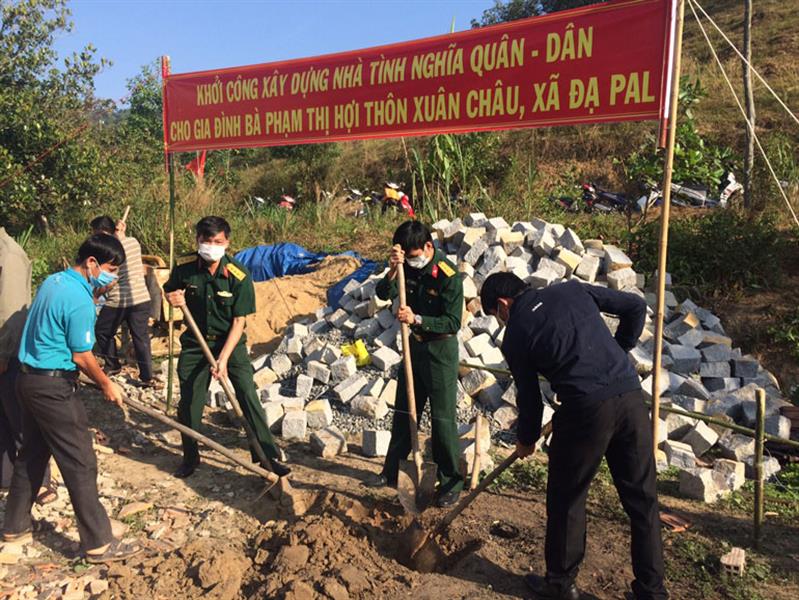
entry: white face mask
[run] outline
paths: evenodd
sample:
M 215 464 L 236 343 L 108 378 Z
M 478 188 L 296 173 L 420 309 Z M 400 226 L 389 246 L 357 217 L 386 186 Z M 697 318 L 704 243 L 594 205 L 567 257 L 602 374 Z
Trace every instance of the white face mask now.
M 410 267 L 414 269 L 423 269 L 430 262 L 432 257 L 427 257 L 424 253 L 416 257 L 408 257 L 404 260 L 408 265 Z
M 227 247 L 218 245 L 205 243 L 200 243 L 198 247 L 198 255 L 206 261 L 213 263 L 219 261 L 224 255 Z

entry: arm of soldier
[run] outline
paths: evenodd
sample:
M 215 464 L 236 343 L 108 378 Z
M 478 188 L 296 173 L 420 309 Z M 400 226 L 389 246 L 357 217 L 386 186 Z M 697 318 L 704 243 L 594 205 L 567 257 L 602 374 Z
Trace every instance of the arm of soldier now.
M 625 352 L 630 351 L 637 343 L 645 324 L 647 306 L 645 301 L 640 297 L 630 293 L 611 290 L 598 286 L 584 284 L 583 288 L 588 292 L 601 311 L 618 316 L 620 320 L 615 337 L 618 344 Z
M 218 379 L 227 377 L 227 364 L 229 359 L 244 333 L 246 322 L 246 316 L 256 312 L 255 294 L 254 287 L 251 277 L 242 271 L 239 272 L 245 276 L 233 287 L 234 301 L 232 310 L 233 320 L 225 343 L 217 359 L 218 367 L 211 370 L 213 376 Z
M 399 245 L 394 245 L 391 250 L 388 261 L 389 269 L 386 275 L 378 284 L 376 288 L 376 295 L 382 300 L 389 300 L 395 298 L 399 293 L 397 277 L 397 269 L 399 264 L 404 263 L 404 253 Z
M 463 308 L 463 285 L 461 277 L 457 272 L 448 277 L 440 271 L 439 277 L 446 277 L 444 284 L 439 292 L 444 308 L 443 314 L 436 316 L 422 315 L 422 322 L 421 327 L 423 331 L 434 333 L 455 334 L 460 330 Z
M 185 305 L 185 301 L 184 284 L 178 274 L 178 269 L 175 265 L 170 273 L 170 277 L 163 286 L 164 293 L 167 300 L 173 307 L 180 307 Z
M 511 370 L 517 390 L 517 395 L 516 399 L 518 412 L 516 431 L 517 437 L 517 450 L 521 459 L 533 453 L 536 441 L 540 435 L 543 412 L 543 406 L 537 372 L 529 367 L 526 353 L 511 349 L 504 342 L 502 350 Z

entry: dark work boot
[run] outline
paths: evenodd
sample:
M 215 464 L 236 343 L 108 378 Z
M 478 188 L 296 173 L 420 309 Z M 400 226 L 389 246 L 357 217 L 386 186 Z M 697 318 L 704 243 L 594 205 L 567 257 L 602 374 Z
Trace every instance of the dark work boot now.
M 362 486 L 369 488 L 377 488 L 386 487 L 397 488 L 397 481 L 389 481 L 386 476 L 382 474 L 373 475 L 368 478 L 362 482 Z
M 179 467 L 173 474 L 176 478 L 186 478 L 192 475 L 195 471 L 199 464 L 199 461 L 188 461 L 184 460 Z
M 279 477 L 283 477 L 291 473 L 291 468 L 287 465 L 281 462 L 274 458 L 273 457 L 270 461 L 273 472 Z
M 584 594 L 580 592 L 575 583 L 565 584 L 559 584 L 551 583 L 544 577 L 531 574 L 524 576 L 524 580 L 536 600 L 587 600 L 596 598 L 589 594 Z

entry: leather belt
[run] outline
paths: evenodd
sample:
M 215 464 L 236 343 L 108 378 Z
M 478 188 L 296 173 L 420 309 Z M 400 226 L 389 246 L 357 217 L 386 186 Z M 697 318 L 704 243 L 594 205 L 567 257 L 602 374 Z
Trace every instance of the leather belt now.
M 453 337 L 454 334 L 448 333 L 437 333 L 421 332 L 411 331 L 412 336 L 417 342 L 424 343 L 435 341 L 443 340 L 448 338 Z
M 71 370 L 51 369 L 53 370 L 35 368 L 25 364 L 21 364 L 20 369 L 20 373 L 61 378 L 76 381 L 78 378 L 78 370 Z

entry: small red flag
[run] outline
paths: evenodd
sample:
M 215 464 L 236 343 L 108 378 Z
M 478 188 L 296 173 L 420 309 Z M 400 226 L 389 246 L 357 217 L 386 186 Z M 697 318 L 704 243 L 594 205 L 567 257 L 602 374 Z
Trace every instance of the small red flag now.
M 202 180 L 204 175 L 204 171 L 206 159 L 206 149 L 197 154 L 195 159 L 188 163 L 185 168 L 194 174 L 198 180 Z

